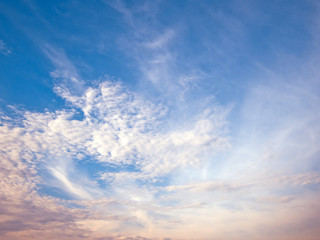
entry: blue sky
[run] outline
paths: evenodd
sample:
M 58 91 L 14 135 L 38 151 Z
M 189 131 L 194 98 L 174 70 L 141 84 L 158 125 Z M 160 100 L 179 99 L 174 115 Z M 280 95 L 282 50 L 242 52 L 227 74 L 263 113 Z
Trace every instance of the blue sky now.
M 316 239 L 319 234 L 320 135 L 319 26 L 319 4 L 315 1 L 267 1 L 239 0 L 217 1 L 46 1 L 0 1 L 0 185 L 0 236 L 5 239 L 107 239 Z

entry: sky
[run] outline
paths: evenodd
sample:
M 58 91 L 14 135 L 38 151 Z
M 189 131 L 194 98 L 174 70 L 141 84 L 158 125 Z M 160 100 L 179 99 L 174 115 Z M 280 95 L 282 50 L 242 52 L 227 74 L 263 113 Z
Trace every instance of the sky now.
M 72 0 L 60 1 L 18 0 L 12 1 L 0 0 L 0 238 L 6 240 L 42 239 L 139 240 L 268 240 L 318 240 L 320 235 L 320 7 L 317 0 L 212 0 L 208 1 L 178 0 L 133 1 L 115 0 Z

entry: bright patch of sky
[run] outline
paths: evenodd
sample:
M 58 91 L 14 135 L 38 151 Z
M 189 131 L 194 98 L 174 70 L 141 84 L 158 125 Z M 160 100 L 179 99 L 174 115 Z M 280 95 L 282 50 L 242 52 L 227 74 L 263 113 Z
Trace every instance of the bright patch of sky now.
M 320 80 L 319 61 L 320 53 L 319 4 L 315 1 L 252 1 L 164 1 L 52 1 L 0 1 L 0 239 L 233 239 L 315 239 L 319 236 L 320 196 Z

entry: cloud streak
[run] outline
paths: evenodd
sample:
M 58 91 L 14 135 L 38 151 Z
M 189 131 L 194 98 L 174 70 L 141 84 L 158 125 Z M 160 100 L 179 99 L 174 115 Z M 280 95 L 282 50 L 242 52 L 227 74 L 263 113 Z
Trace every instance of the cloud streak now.
M 0 39 L 0 53 L 6 56 L 10 55 L 12 53 L 11 51 L 6 45 L 4 41 Z

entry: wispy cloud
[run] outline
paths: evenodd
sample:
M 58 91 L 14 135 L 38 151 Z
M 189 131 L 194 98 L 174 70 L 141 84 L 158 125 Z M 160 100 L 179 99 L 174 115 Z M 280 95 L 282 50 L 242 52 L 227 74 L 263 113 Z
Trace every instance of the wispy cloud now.
M 181 191 L 200 192 L 219 191 L 234 191 L 239 190 L 243 188 L 249 187 L 250 185 L 233 184 L 229 184 L 216 182 L 199 182 L 201 183 L 197 183 L 185 185 L 177 185 L 169 186 L 165 187 L 165 190 L 170 191 Z
M 12 52 L 7 46 L 4 41 L 0 39 L 0 53 L 7 56 L 11 54 Z
M 142 86 L 145 85 L 152 87 L 168 98 L 172 102 L 185 100 L 185 95 L 193 88 L 197 86 L 197 82 L 203 79 L 205 75 L 198 66 L 194 65 L 192 67 L 188 65 L 188 59 L 184 59 L 184 65 L 179 59 L 181 58 L 179 50 L 176 46 L 179 45 L 179 39 L 181 28 L 178 24 L 173 24 L 169 26 L 164 26 L 160 27 L 156 16 L 158 9 L 158 2 L 137 4 L 129 9 L 123 1 L 116 1 L 112 3 L 108 2 L 108 4 L 121 13 L 128 28 L 128 33 L 125 39 L 123 38 L 118 41 L 121 49 L 127 53 L 135 62 L 140 72 L 140 76 L 139 80 Z
M 77 184 L 71 182 L 63 171 L 66 169 L 61 169 L 59 172 L 59 169 L 55 169 L 51 168 L 51 172 L 56 178 L 62 182 L 68 191 L 69 192 L 73 194 L 74 194 L 82 199 L 90 199 L 92 198 L 86 191 L 82 189 L 82 187 L 77 185 Z
M 65 78 L 69 78 L 71 81 L 76 82 L 80 81 L 78 72 L 73 64 L 68 58 L 63 50 L 59 48 L 56 48 L 48 44 L 44 44 L 43 46 L 43 50 L 45 54 L 51 61 L 54 65 L 54 67 L 58 70 L 56 74 L 54 71 L 53 75 L 54 77 L 59 73 L 63 74 L 64 73 Z

